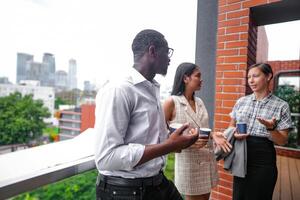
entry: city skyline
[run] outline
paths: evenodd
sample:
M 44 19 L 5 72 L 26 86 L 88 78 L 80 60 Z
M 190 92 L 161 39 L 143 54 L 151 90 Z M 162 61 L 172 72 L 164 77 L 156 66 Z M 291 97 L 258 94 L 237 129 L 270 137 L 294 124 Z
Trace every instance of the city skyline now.
M 167 76 L 158 80 L 163 84 L 170 84 L 173 80 L 176 67 L 182 62 L 195 62 L 196 24 L 197 1 L 183 2 L 179 0 L 167 0 L 163 1 L 155 0 L 151 2 L 140 0 L 133 0 L 129 2 L 125 2 L 118 0 L 105 1 L 89 0 L 85 1 L 75 0 L 66 0 L 62 1 L 56 0 L 3 0 L 0 4 L 0 21 L 4 30 L 0 39 L 0 77 L 7 76 L 11 82 L 16 83 L 16 58 L 17 52 L 23 52 L 34 55 L 37 61 L 41 61 L 43 52 L 49 52 L 55 56 L 57 70 L 63 70 L 68 72 L 68 60 L 75 57 L 77 63 L 78 85 L 82 90 L 84 81 L 89 81 L 98 85 L 104 82 L 110 77 L 122 75 L 133 63 L 131 48 L 131 43 L 135 34 L 142 29 L 147 28 L 157 29 L 164 34 L 169 43 L 169 46 L 175 49 L 169 68 Z M 282 24 L 265 26 L 269 41 L 269 60 L 299 59 L 300 36 L 300 20 Z
M 25 53 L 21 53 L 17 52 L 17 72 L 16 76 L 17 82 L 15 83 L 19 84 L 23 81 L 32 80 L 39 81 L 40 86 L 54 87 L 56 91 L 66 90 L 70 90 L 78 88 L 77 81 L 77 65 L 75 59 L 69 59 L 68 73 L 62 70 L 56 70 L 56 66 L 55 55 L 48 53 L 44 53 L 43 56 L 42 62 L 37 62 L 35 56 L 30 54 Z
M 169 43 L 169 46 L 175 49 L 174 55 L 171 60 L 169 72 L 174 72 L 176 67 L 180 62 L 187 61 L 195 62 L 195 45 L 197 1 L 187 3 L 177 0 L 173 1 L 171 0 L 161 1 L 155 0 L 151 2 L 134 0 L 130 2 L 125 2 L 117 0 L 105 1 L 88 0 L 83 2 L 78 0 L 71 1 L 67 0 L 62 1 L 54 0 L 50 1 L 42 0 L 5 0 L 0 3 L 0 22 L 5 30 L 0 39 L 1 46 L 6 48 L 0 47 L 0 53 L 5 56 L 0 58 L 1 76 L 8 76 L 10 80 L 15 83 L 16 52 L 26 52 L 40 58 L 43 52 L 49 52 L 55 55 L 58 70 L 68 71 L 68 58 L 76 58 L 77 62 L 79 85 L 82 89 L 84 80 L 88 80 L 98 85 L 104 83 L 110 76 L 118 76 L 124 74 L 128 68 L 133 65 L 133 57 L 131 49 L 131 43 L 136 33 L 143 29 L 150 28 L 158 30 L 164 34 Z M 164 82 L 165 78 L 161 78 L 160 82 Z M 170 9 L 170 4 L 175 7 Z M 24 31 L 21 35 L 20 30 Z M 155 9 L 155 15 L 152 14 Z M 176 21 L 176 25 L 172 21 Z

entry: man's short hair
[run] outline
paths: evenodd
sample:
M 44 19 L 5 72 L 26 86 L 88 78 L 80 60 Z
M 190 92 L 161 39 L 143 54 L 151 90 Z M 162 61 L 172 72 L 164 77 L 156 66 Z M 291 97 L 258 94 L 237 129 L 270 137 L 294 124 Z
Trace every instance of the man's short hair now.
M 132 49 L 134 56 L 135 59 L 138 59 L 142 57 L 147 49 L 148 49 L 150 45 L 154 45 L 157 48 L 166 47 L 168 46 L 167 42 L 164 37 L 164 35 L 159 32 L 155 30 L 149 29 L 145 29 L 147 30 L 143 30 L 136 35 L 132 43 Z

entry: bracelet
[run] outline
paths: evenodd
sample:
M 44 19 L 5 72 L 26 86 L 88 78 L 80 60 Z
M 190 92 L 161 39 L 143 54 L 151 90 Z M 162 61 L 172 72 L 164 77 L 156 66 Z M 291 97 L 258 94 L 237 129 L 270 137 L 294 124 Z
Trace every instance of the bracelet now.
M 271 128 L 266 128 L 267 131 L 274 131 L 276 127 L 275 126 Z
M 277 123 L 275 123 L 272 128 L 266 128 L 267 131 L 274 131 L 277 127 Z

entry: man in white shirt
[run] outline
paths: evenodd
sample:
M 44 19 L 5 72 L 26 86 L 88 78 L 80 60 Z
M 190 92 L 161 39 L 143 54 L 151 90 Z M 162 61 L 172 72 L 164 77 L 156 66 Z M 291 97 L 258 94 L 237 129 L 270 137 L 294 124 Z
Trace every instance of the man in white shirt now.
M 162 171 L 166 160 L 165 155 L 171 152 L 179 151 L 192 145 L 198 138 L 198 132 L 194 129 L 190 129 L 188 124 L 183 125 L 169 136 L 160 102 L 159 91 L 159 85 L 154 79 L 156 74 L 166 75 L 173 49 L 169 48 L 166 40 L 162 34 L 154 30 L 147 29 L 138 33 L 134 39 L 132 45 L 132 49 L 134 56 L 134 65 L 128 76 L 119 81 L 110 81 L 102 88 L 99 91 L 96 98 L 96 119 L 95 123 L 96 137 L 96 142 L 95 161 L 99 173 L 96 190 L 97 199 L 153 199 L 157 200 L 176 199 L 182 199 L 179 193 L 173 183 L 165 178 Z M 187 134 L 182 134 L 184 130 L 189 130 Z

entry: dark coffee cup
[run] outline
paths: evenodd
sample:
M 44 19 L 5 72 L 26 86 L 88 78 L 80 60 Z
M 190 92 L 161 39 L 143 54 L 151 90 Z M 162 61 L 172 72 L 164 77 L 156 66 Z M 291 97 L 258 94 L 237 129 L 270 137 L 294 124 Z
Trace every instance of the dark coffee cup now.
M 246 134 L 247 132 L 247 124 L 245 123 L 237 123 L 236 126 L 237 124 L 237 129 L 238 133 L 242 134 Z

